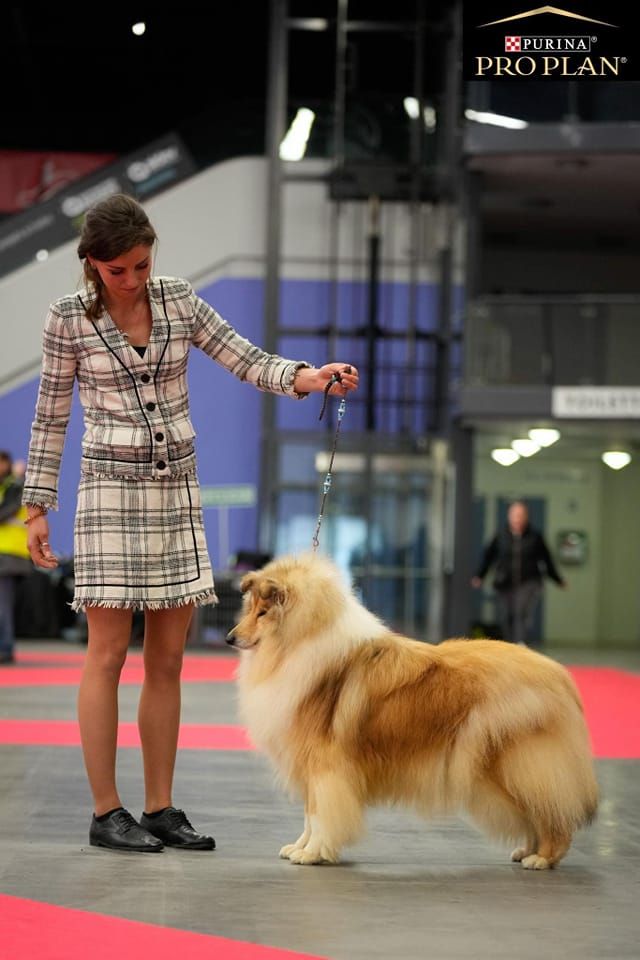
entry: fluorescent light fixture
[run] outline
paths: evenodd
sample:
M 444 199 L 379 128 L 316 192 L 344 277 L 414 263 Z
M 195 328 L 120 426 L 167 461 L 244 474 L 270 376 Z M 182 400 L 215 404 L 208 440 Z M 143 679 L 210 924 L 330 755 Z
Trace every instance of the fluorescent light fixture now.
M 49 256 L 49 251 L 43 248 L 37 251 L 35 255 L 35 259 L 39 262 L 43 262 L 47 260 Z
M 627 451 L 611 450 L 602 453 L 601 459 L 607 466 L 614 470 L 619 470 L 630 464 L 632 457 Z
M 518 438 L 513 440 L 511 446 L 521 457 L 528 457 L 532 456 L 540 450 L 540 446 L 531 439 L 523 438 Z
M 316 114 L 308 108 L 299 108 L 286 135 L 280 145 L 279 153 L 281 160 L 298 161 L 304 157 L 312 125 Z
M 470 120 L 480 123 L 494 125 L 511 129 L 523 129 L 529 126 L 527 121 L 521 119 L 498 114 L 486 111 L 478 111 L 471 109 L 465 109 L 465 117 Z
M 513 449 L 509 448 L 494 448 L 491 452 L 491 456 L 493 460 L 503 466 L 510 466 L 516 462 L 520 457 L 518 453 Z
M 143 22 L 135 22 L 131 28 L 133 33 L 137 36 L 141 36 L 145 33 L 146 29 L 146 24 Z
M 551 428 L 534 428 L 528 431 L 529 438 L 541 447 L 548 447 L 559 440 L 561 435 L 557 429 Z

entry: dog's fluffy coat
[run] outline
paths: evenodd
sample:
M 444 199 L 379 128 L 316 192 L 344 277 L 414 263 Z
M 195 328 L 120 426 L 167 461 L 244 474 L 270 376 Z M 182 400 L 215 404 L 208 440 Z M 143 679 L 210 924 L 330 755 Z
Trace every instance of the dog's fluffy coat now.
M 340 572 L 328 559 L 313 554 L 278 559 L 243 579 L 244 611 L 228 640 L 242 651 L 238 682 L 241 715 L 256 746 L 268 755 L 286 788 L 305 802 L 305 827 L 299 839 L 281 850 L 281 855 L 296 863 L 338 862 L 341 849 L 360 837 L 366 805 L 398 803 L 425 815 L 465 812 L 492 837 L 519 843 L 511 856 L 528 868 L 542 869 L 557 863 L 568 851 L 574 830 L 592 820 L 597 806 L 597 789 L 580 696 L 563 666 L 526 648 L 494 640 L 448 640 L 435 646 L 396 635 L 360 604 L 344 583 Z

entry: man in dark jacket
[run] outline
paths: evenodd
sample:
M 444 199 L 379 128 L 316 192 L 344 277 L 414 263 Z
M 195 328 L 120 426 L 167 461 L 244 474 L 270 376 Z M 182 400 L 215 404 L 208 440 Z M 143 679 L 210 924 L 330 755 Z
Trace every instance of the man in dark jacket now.
M 472 586 L 479 588 L 490 567 L 495 566 L 494 585 L 498 600 L 498 612 L 503 638 L 514 643 L 525 644 L 531 627 L 535 610 L 540 598 L 544 575 L 550 578 L 563 588 L 567 584 L 557 571 L 542 534 L 529 525 L 528 507 L 521 501 L 516 501 L 509 506 L 507 525 L 499 531 L 486 547 L 479 567 L 472 581 Z

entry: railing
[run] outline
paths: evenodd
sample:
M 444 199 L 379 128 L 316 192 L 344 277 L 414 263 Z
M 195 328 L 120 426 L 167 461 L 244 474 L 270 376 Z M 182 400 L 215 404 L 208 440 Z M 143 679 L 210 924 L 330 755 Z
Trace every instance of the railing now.
M 621 296 L 595 297 L 481 297 L 467 306 L 465 325 L 463 379 L 466 387 L 557 385 L 573 386 L 592 385 L 628 386 L 640 383 L 640 297 Z

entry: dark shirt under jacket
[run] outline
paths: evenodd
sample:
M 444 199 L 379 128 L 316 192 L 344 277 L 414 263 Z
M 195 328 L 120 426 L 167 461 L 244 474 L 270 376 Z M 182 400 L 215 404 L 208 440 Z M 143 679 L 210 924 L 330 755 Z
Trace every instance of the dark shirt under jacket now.
M 528 525 L 520 536 L 513 534 L 508 526 L 502 529 L 485 548 L 476 576 L 483 579 L 490 568 L 495 565 L 494 588 L 498 590 L 510 590 L 525 582 L 536 581 L 541 582 L 544 576 L 548 576 L 561 586 L 565 582 L 558 572 L 542 535 L 536 530 Z

